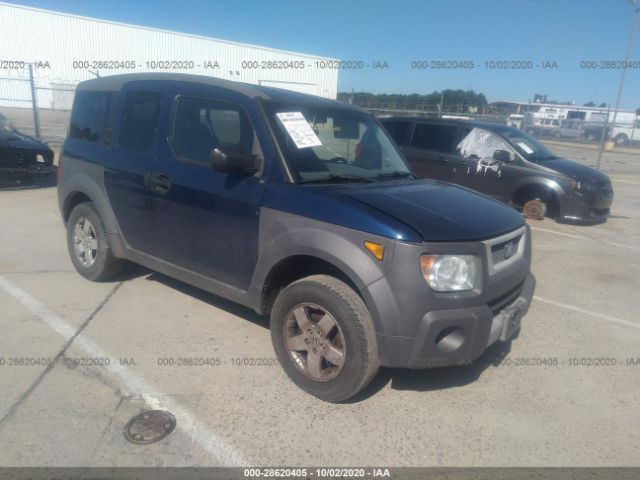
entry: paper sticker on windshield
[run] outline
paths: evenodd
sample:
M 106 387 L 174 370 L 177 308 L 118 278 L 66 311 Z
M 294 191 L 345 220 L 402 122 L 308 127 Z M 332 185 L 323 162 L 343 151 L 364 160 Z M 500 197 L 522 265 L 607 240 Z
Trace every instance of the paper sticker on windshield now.
M 323 145 L 304 117 L 301 112 L 284 112 L 276 114 L 279 119 L 282 123 L 298 149 L 309 147 Z
M 530 154 L 534 153 L 534 149 L 533 151 L 529 146 L 522 142 L 518 142 L 518 146 L 528 154 Z

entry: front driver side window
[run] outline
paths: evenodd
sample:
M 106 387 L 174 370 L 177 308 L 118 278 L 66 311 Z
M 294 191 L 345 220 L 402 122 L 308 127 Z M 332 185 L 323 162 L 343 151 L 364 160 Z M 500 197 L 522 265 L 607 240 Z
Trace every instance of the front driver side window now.
M 510 153 L 513 159 L 513 150 L 509 146 L 506 141 L 496 134 L 488 130 L 475 127 L 457 144 L 457 149 L 461 157 L 465 158 L 474 157 L 481 159 L 493 158 L 495 150 L 504 150 Z
M 201 98 L 193 98 L 183 97 L 178 99 L 172 132 L 172 141 L 175 152 L 182 159 L 208 164 L 212 150 L 217 148 L 226 153 L 230 152 L 260 155 L 258 142 L 251 124 L 242 108 Z

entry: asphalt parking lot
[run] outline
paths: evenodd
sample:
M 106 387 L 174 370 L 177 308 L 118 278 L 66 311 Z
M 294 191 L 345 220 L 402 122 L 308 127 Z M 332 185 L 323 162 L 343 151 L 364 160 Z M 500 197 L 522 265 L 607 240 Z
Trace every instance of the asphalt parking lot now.
M 510 345 L 496 345 L 471 366 L 424 371 L 382 370 L 371 385 L 351 403 L 336 405 L 322 402 L 298 389 L 275 363 L 266 319 L 251 311 L 168 278 L 139 268 L 119 282 L 89 283 L 75 272 L 67 255 L 64 231 L 57 208 L 55 188 L 45 183 L 0 190 L 0 465 L 8 466 L 188 466 L 193 465 L 448 466 L 640 466 L 640 294 L 640 155 L 605 153 L 601 168 L 612 177 L 615 195 L 611 218 L 603 225 L 584 227 L 532 221 L 534 254 L 533 270 L 538 282 L 535 299 L 518 338 Z M 146 409 L 166 409 L 175 415 L 178 427 L 170 436 L 153 445 L 135 445 L 126 441 L 122 430 L 131 417 Z M 555 145 L 557 153 L 594 165 L 596 151 Z

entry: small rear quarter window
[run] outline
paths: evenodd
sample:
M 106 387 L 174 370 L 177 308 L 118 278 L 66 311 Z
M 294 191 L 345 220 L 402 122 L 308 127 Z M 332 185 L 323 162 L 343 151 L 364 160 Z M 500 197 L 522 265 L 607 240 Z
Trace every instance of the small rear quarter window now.
M 94 142 L 102 141 L 102 140 L 113 95 L 113 92 L 95 91 L 80 91 L 75 94 L 70 123 L 69 132 L 69 137 Z

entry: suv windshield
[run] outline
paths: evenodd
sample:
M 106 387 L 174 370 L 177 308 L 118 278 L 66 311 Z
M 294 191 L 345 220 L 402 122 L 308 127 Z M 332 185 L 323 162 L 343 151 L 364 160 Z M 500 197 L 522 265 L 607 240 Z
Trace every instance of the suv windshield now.
M 559 158 L 553 152 L 539 142 L 533 137 L 518 129 L 506 126 L 491 127 L 495 131 L 507 140 L 517 151 L 524 159 L 535 162 Z
M 300 182 L 369 181 L 407 177 L 411 174 L 404 161 L 384 131 L 373 118 L 365 113 L 339 108 L 307 106 L 298 104 L 267 103 L 267 113 L 289 167 Z

